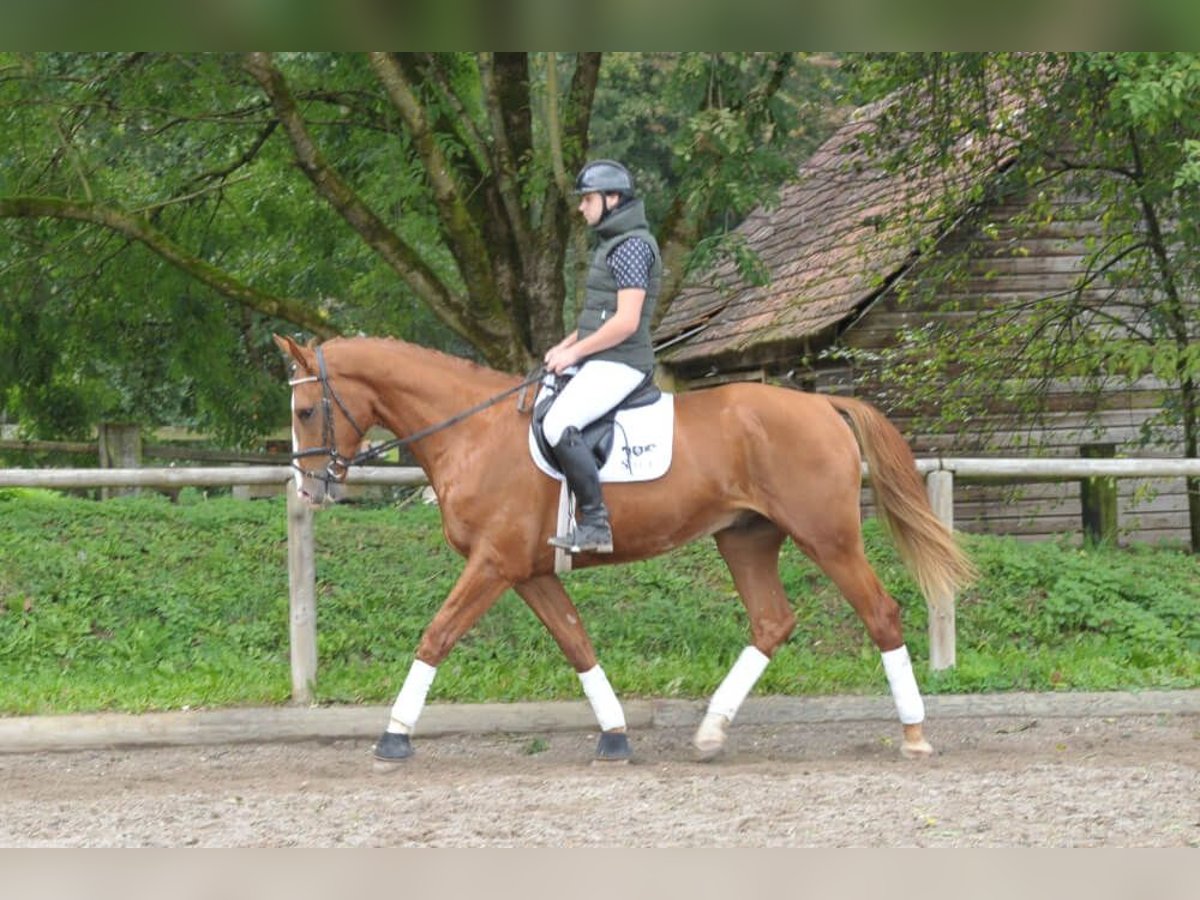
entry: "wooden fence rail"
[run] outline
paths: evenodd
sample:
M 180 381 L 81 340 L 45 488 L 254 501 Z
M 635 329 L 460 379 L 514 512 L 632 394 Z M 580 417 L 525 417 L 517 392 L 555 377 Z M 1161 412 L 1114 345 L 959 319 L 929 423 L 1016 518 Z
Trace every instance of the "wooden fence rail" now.
M 297 497 L 290 467 L 284 466 L 234 466 L 214 468 L 186 467 L 142 469 L 0 469 L 0 487 L 48 488 L 143 487 L 158 488 L 288 484 L 288 541 L 292 694 L 294 703 L 312 703 L 317 669 L 313 510 Z M 1200 477 L 1200 459 L 1024 459 L 946 458 L 918 460 L 934 512 L 952 529 L 954 480 L 1020 482 L 1037 480 L 1066 481 L 1100 478 Z M 930 666 L 938 670 L 955 665 L 955 635 L 954 598 L 945 598 L 944 612 L 937 613 L 931 606 L 929 621 Z M 364 485 L 425 485 L 425 474 L 418 468 L 389 466 L 385 467 L 356 467 L 350 471 L 348 483 Z
M 224 450 L 217 450 L 165 444 L 142 444 L 139 451 L 141 456 L 150 458 L 198 463 L 286 465 L 291 461 L 290 452 L 240 452 Z M 73 442 L 0 439 L 0 452 L 19 453 L 62 453 L 99 455 L 100 444 L 96 442 Z

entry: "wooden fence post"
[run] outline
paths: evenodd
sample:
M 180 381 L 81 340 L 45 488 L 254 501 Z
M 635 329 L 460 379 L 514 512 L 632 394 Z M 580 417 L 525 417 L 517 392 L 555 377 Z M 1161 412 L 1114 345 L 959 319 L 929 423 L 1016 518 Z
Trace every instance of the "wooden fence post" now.
M 935 602 L 928 602 L 929 661 L 932 670 L 941 670 L 954 667 L 956 662 L 955 596 L 951 595 L 943 598 L 932 598 Z M 953 472 L 945 470 L 935 470 L 928 473 L 926 480 L 927 495 L 934 512 L 947 529 L 953 530 Z
M 1116 479 L 1111 477 L 1090 477 L 1080 480 L 1080 494 L 1084 543 L 1092 544 L 1107 543 L 1115 544 L 1118 532 L 1118 508 Z M 1080 456 L 1086 459 L 1106 459 L 1115 457 L 1115 443 L 1094 443 L 1080 446 Z
M 101 422 L 98 427 L 98 440 L 99 468 L 137 469 L 142 467 L 142 441 L 140 425 L 135 424 Z M 103 487 L 100 492 L 101 499 L 107 499 L 118 496 L 135 495 L 139 493 L 138 487 Z
M 308 704 L 313 701 L 317 667 L 315 563 L 313 509 L 298 494 L 294 479 L 288 478 L 287 489 L 289 601 L 290 618 L 289 627 L 293 703 Z

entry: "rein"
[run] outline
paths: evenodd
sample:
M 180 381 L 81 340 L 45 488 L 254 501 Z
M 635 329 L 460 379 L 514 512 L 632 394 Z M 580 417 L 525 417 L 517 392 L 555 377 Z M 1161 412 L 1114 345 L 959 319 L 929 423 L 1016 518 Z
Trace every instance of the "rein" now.
M 320 383 L 322 390 L 322 439 L 325 446 L 291 453 L 293 460 L 314 456 L 327 455 L 330 461 L 323 476 L 302 470 L 302 474 L 309 477 L 318 477 L 327 482 L 340 480 L 350 467 L 372 461 L 394 449 L 409 445 L 450 427 L 496 404 L 515 393 L 524 391 L 543 378 L 544 370 L 540 365 L 518 384 L 440 422 L 422 429 L 406 437 L 394 439 L 359 452 L 349 459 L 338 452 L 335 445 L 332 421 L 332 410 L 335 403 L 360 438 L 366 434 L 353 417 L 330 381 L 322 348 L 316 347 L 318 374 L 288 381 L 290 387 L 313 382 Z M 520 408 L 525 409 L 525 397 L 522 393 Z

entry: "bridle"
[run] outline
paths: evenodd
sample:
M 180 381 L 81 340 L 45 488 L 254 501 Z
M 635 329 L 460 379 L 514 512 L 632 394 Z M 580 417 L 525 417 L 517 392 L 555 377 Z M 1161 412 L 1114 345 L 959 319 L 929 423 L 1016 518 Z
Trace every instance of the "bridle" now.
M 322 438 L 323 446 L 302 450 L 295 450 L 291 455 L 293 461 L 292 466 L 303 477 L 313 478 L 324 482 L 327 489 L 333 483 L 342 481 L 351 467 L 375 460 L 394 449 L 411 444 L 453 425 L 540 381 L 545 373 L 540 365 L 520 383 L 494 396 L 439 423 L 429 426 L 403 438 L 397 438 L 371 447 L 348 457 L 338 452 L 333 427 L 333 408 L 335 404 L 353 428 L 359 441 L 365 436 L 365 430 L 359 426 L 329 379 L 323 349 L 318 346 L 315 351 L 318 374 L 288 380 L 289 387 L 315 382 L 321 384 Z M 314 456 L 327 456 L 329 461 L 325 469 L 319 473 L 303 469 L 296 464 L 298 460 Z M 523 395 L 518 408 L 525 410 L 525 399 Z
M 322 435 L 323 446 L 302 450 L 295 450 L 292 454 L 292 466 L 304 477 L 317 478 L 325 482 L 327 488 L 333 482 L 342 480 L 350 467 L 360 460 L 356 457 L 348 458 L 338 452 L 334 432 L 332 411 L 334 402 L 354 429 L 358 438 L 362 438 L 365 432 L 358 424 L 328 378 L 325 355 L 319 346 L 316 350 L 318 374 L 289 380 L 288 385 L 293 389 L 299 385 L 316 382 L 321 385 Z M 318 473 L 302 469 L 296 464 L 297 460 L 313 456 L 328 456 L 329 461 L 323 473 Z

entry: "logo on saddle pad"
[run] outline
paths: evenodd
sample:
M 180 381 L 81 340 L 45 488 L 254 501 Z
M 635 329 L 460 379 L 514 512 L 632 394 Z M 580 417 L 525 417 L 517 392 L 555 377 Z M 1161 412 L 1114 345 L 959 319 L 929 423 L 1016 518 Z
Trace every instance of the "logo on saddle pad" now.
M 583 440 L 592 450 L 598 462 L 600 481 L 605 482 L 633 482 L 653 480 L 663 476 L 669 469 L 672 457 L 674 396 L 662 392 L 650 381 L 646 386 L 636 390 L 613 411 L 585 427 L 582 433 Z M 561 481 L 564 476 L 552 461 L 551 450 L 542 433 L 541 424 L 556 394 L 552 385 L 544 383 L 537 396 L 529 434 L 529 450 L 534 463 L 546 474 Z

